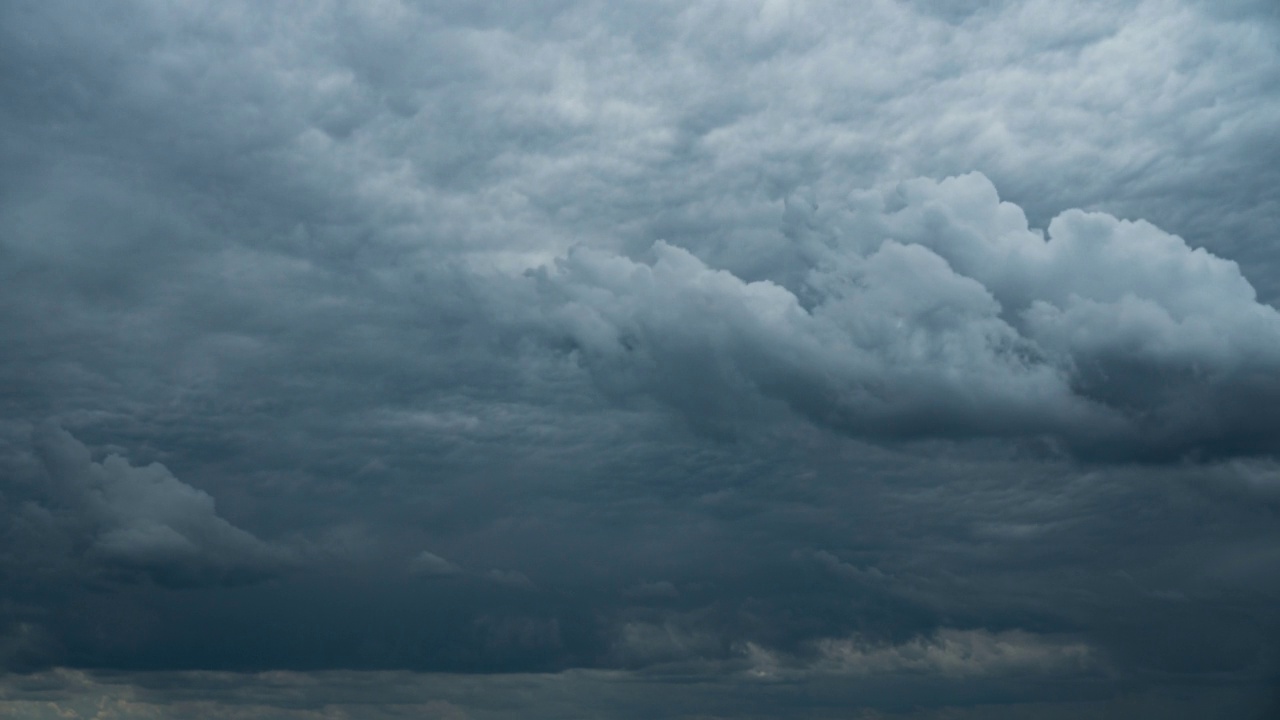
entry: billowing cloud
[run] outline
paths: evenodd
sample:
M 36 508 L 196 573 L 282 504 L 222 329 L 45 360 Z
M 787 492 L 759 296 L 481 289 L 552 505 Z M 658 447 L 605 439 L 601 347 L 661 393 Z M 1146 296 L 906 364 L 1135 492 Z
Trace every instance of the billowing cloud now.
M 180 586 L 253 582 L 279 573 L 291 563 L 291 552 L 262 541 L 218 516 L 212 496 L 178 480 L 162 465 L 133 466 L 123 457 L 112 453 L 100 462 L 93 461 L 89 449 L 60 427 L 48 423 L 37 429 L 35 446 L 47 473 L 46 497 L 47 512 L 54 525 L 68 535 L 74 549 L 83 559 L 112 573 L 144 576 L 164 585 Z
M 808 270 L 798 277 L 749 281 L 710 266 L 689 251 L 658 241 L 645 261 L 579 247 L 535 276 L 549 321 L 605 389 L 654 394 L 700 424 L 726 423 L 755 408 L 759 398 L 775 401 L 820 424 L 857 436 L 889 438 L 991 436 L 1052 438 L 1087 456 L 1155 458 L 1272 452 L 1277 446 L 1272 398 L 1280 394 L 1280 313 L 1261 302 L 1237 266 L 1144 222 L 1125 222 L 1105 214 L 1068 211 L 1055 218 L 1045 233 L 1030 229 L 1021 208 L 1000 200 L 988 178 L 975 174 L 943 180 L 904 182 L 883 193 L 860 193 L 830 212 L 810 207 L 792 236 Z
M 249 0 L 0 1 L 0 575 L 0 669 L 33 673 L 0 677 L 0 715 L 572 717 L 1250 718 L 1280 676 L 1277 321 L 1280 207 L 1280 11 L 1275 0 L 866 0 L 554 0 L 310 2 L 305 8 Z

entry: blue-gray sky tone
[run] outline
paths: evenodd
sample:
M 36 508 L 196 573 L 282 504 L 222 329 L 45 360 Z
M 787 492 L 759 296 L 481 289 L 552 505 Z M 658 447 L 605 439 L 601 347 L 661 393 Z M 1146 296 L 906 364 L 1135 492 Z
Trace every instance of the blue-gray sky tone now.
M 1273 0 L 869 0 L 853 3 L 818 0 L 317 0 L 0 0 L 0 718 L 663 718 L 982 719 L 1280 717 L 1280 6 Z

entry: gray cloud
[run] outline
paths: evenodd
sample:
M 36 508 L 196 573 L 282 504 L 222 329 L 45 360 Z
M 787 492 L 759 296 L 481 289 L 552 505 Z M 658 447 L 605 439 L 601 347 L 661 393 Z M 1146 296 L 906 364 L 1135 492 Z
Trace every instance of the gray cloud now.
M 413 558 L 410 564 L 410 572 L 431 576 L 445 576 L 458 574 L 462 570 L 453 563 L 428 551 L 423 551 Z
M 321 2 L 302 10 L 247 1 L 81 3 L 0 2 L 0 600 L 0 666 L 30 674 L 6 677 L 0 714 L 75 711 L 164 716 L 718 717 L 1251 717 L 1280 675 L 1276 538 L 1276 257 L 1280 19 L 1272 0 L 1077 2 L 829 2 Z M 31 432 L 49 418 L 77 439 L 45 431 L 37 453 Z M 1007 673 L 1014 657 L 1039 671 Z
M 176 479 L 162 464 L 134 467 L 125 458 L 112 454 L 100 462 L 93 461 L 87 447 L 56 425 L 44 425 L 36 433 L 35 446 L 47 472 L 46 507 L 27 508 L 28 515 L 44 517 L 53 530 L 65 533 L 74 551 L 89 562 L 115 573 L 142 575 L 165 585 L 180 586 L 250 582 L 277 575 L 292 563 L 291 551 L 265 543 L 216 514 L 213 497 Z
M 858 193 L 847 204 L 821 213 L 811 205 L 792 237 L 809 268 L 790 288 L 767 279 L 751 282 L 709 266 L 689 252 L 659 241 L 648 263 L 581 248 L 534 275 L 550 321 L 605 388 L 656 395 L 701 423 L 739 417 L 757 394 L 780 402 L 821 425 L 868 437 L 1049 436 L 1086 455 L 1153 457 L 1272 452 L 1276 445 L 1266 408 L 1278 389 L 1270 379 L 1280 367 L 1280 314 L 1258 299 L 1236 264 L 1216 257 L 1146 223 L 1128 223 L 1103 214 L 1068 211 L 1053 220 L 1046 234 L 1031 230 L 1020 207 L 1000 201 L 989 180 L 977 174 L 943 180 L 906 182 L 882 193 Z
M 1249 717 L 1258 697 L 1236 688 L 1170 696 L 1148 692 L 1126 692 L 1113 699 L 1099 699 L 1093 690 L 1055 701 L 1020 699 L 1009 703 L 966 703 L 963 691 L 942 690 L 954 703 L 935 705 L 918 696 L 912 704 L 881 710 L 868 703 L 891 693 L 893 685 L 839 678 L 828 684 L 796 688 L 785 683 L 671 682 L 621 673 L 581 671 L 556 675 L 518 675 L 490 677 L 417 675 L 393 672 L 261 673 L 170 673 L 154 676 L 63 671 L 6 680 L 7 709 L 35 718 L 85 718 L 116 715 L 162 718 L 342 718 L 351 717 L 394 718 L 409 716 L 445 720 L 502 718 L 518 707 L 522 717 L 547 718 L 582 716 L 637 719 L 657 715 L 691 720 L 715 712 L 755 720 L 793 713 L 820 719 L 847 717 L 905 720 L 940 720 L 944 718 L 997 718 L 1001 720 L 1066 719 L 1091 714 L 1102 717 L 1154 716 L 1188 720 L 1223 710 Z M 1041 686 L 1041 694 L 1055 689 Z

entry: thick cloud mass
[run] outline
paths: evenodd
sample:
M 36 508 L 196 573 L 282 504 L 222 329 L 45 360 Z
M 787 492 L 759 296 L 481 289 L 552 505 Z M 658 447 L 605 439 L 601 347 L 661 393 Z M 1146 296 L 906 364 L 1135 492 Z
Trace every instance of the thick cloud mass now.
M 47 473 L 43 504 L 27 506 L 26 513 L 48 518 L 53 532 L 65 533 L 75 552 L 91 563 L 112 572 L 140 574 L 162 584 L 180 586 L 247 582 L 268 577 L 282 571 L 290 560 L 288 551 L 266 544 L 216 514 L 213 497 L 176 479 L 162 464 L 134 467 L 122 456 L 110 454 L 101 462 L 93 461 L 87 448 L 64 430 L 53 424 L 39 428 L 34 444 Z
M 1260 302 L 1237 266 L 1143 222 L 1125 222 L 1101 213 L 1065 212 L 1050 223 L 1047 234 L 1029 229 L 1021 208 L 1000 201 L 987 177 L 975 174 L 938 181 L 914 180 L 885 191 L 856 193 L 844 208 L 798 208 L 792 240 L 809 269 L 795 277 L 746 281 L 661 240 L 653 246 L 649 263 L 579 247 L 536 277 L 550 323 L 563 331 L 603 387 L 653 393 L 701 423 L 737 418 L 755 394 L 781 401 L 811 420 L 860 437 L 1050 436 L 1083 455 L 1149 458 L 1273 452 L 1280 441 L 1274 399 L 1280 399 L 1280 312 Z
M 865 0 L 413 0 L 264 3 L 257 0 L 0 0 L 0 706 L 0 716 L 591 718 L 1246 718 L 1274 716 L 1280 665 L 1280 250 L 1280 8 L 1274 0 Z

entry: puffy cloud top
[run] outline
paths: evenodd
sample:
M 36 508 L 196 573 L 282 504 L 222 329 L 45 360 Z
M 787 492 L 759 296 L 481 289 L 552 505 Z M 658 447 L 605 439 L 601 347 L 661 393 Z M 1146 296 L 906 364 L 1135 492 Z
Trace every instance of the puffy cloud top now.
M 854 193 L 845 205 L 829 210 L 795 201 L 789 209 L 795 252 L 808 268 L 799 279 L 749 281 L 710 266 L 689 251 L 658 241 L 646 262 L 581 246 L 535 275 L 551 326 L 565 335 L 602 386 L 615 391 L 651 393 L 705 426 L 720 426 L 762 398 L 781 402 L 811 420 L 852 435 L 888 438 L 1013 436 L 1053 438 L 1080 455 L 1152 459 L 1273 451 L 1277 440 L 1270 406 L 1255 400 L 1280 397 L 1280 313 L 1258 300 L 1237 266 L 1150 225 L 1072 209 L 1056 217 L 1045 234 L 1030 228 L 1021 208 L 1001 200 L 988 178 L 977 173 L 937 181 L 918 179 L 885 190 Z
M 166 467 L 157 463 L 138 468 L 119 455 L 109 455 L 101 462 L 94 462 L 87 447 L 61 428 L 48 423 L 37 430 L 35 442 L 49 478 L 49 504 L 65 530 L 73 536 L 74 545 L 82 548 L 87 559 L 117 573 L 140 574 L 166 585 L 239 584 L 277 574 L 289 564 L 290 554 L 284 549 L 269 545 L 217 515 L 213 497 L 175 478 Z

